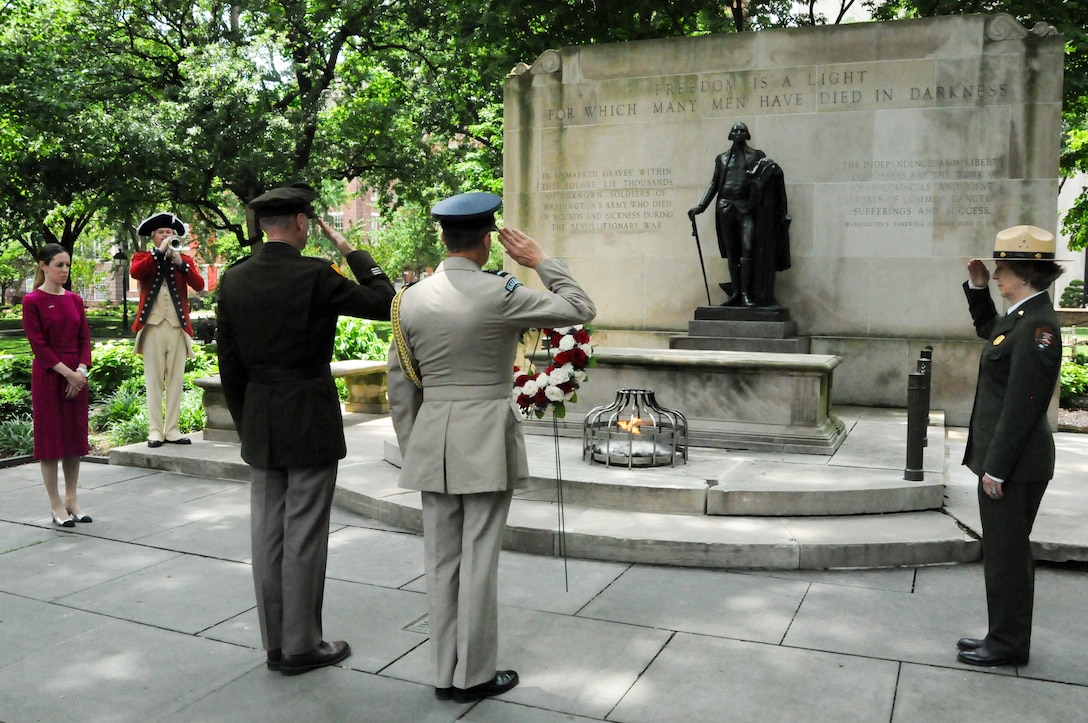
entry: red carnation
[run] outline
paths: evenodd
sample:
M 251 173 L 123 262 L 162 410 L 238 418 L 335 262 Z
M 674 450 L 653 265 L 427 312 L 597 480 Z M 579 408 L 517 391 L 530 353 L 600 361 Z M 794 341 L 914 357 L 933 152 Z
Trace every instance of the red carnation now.
M 587 364 L 588 358 L 585 352 L 580 347 L 576 347 L 570 350 L 570 359 L 572 364 L 577 368 L 582 368 Z
M 588 344 L 590 341 L 590 334 L 586 329 L 582 328 L 577 330 L 574 334 L 575 341 L 579 344 Z

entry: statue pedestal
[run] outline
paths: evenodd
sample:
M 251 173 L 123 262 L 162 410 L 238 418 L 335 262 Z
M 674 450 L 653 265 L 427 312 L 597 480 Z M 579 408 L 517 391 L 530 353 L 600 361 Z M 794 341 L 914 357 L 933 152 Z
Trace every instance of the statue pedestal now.
M 596 366 L 588 370 L 588 380 L 578 391 L 578 403 L 568 406 L 566 418 L 556 421 L 563 436 L 581 436 L 583 418 L 592 408 L 612 403 L 618 389 L 635 388 L 654 390 L 660 405 L 678 410 L 687 417 L 689 445 L 697 447 L 775 451 L 832 456 L 846 436 L 844 425 L 831 411 L 832 370 L 843 360 L 840 356 L 824 355 L 685 350 L 663 350 L 601 347 L 594 350 Z M 526 432 L 551 435 L 553 428 L 551 418 L 526 421 Z M 546 365 L 546 354 L 533 358 L 539 369 Z
M 796 322 L 790 319 L 789 310 L 785 308 L 771 309 L 740 307 L 704 306 L 696 308 L 694 320 L 689 322 L 688 335 L 670 337 L 669 349 L 677 349 L 805 354 L 809 352 L 809 337 L 796 337 Z

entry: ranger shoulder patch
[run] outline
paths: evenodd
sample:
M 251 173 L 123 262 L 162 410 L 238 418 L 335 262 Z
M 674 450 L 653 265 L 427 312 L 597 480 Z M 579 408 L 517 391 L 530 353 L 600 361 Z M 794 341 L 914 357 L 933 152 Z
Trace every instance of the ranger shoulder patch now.
M 1056 336 L 1054 329 L 1047 327 L 1040 327 L 1035 330 L 1034 341 L 1038 350 L 1045 350 L 1054 343 Z

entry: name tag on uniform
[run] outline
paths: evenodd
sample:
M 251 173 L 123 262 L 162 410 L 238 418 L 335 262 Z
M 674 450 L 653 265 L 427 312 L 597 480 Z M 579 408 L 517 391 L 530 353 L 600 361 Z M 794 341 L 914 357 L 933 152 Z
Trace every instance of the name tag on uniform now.
M 999 345 L 1005 340 L 1005 335 L 1001 334 L 994 338 L 993 342 L 992 343 L 994 346 Z

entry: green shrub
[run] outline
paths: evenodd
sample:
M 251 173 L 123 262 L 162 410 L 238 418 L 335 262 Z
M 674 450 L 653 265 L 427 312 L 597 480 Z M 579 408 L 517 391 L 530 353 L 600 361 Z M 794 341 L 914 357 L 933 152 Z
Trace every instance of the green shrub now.
M 110 447 L 119 447 L 147 440 L 149 426 L 145 407 L 137 415 L 110 425 L 106 436 Z
M 98 432 L 108 431 L 112 425 L 134 417 L 141 413 L 146 414 L 147 405 L 145 388 L 142 378 L 133 377 L 123 381 L 118 389 L 101 403 L 95 405 L 92 409 L 89 422 L 91 430 Z
M 33 357 L 30 353 L 21 355 L 0 357 L 0 384 L 8 384 L 21 386 L 29 388 L 31 379 Z
M 0 422 L 0 455 L 7 457 L 33 454 L 33 423 L 29 414 Z
M 333 355 L 333 361 L 358 359 L 365 360 L 385 360 L 388 348 L 388 344 L 380 338 L 371 322 L 367 320 L 354 317 L 342 317 L 338 319 Z
M 92 350 L 92 364 L 89 374 L 89 380 L 92 400 L 108 398 L 129 378 L 143 378 L 143 359 L 133 351 L 133 342 L 125 340 L 110 340 L 95 343 Z
M 1059 302 L 1059 306 L 1063 308 L 1079 308 L 1083 305 L 1084 297 L 1084 282 L 1079 279 L 1073 279 L 1064 289 Z
M 182 397 L 179 424 L 180 431 L 186 434 L 203 430 L 207 423 L 206 414 L 202 403 L 203 392 L 199 389 L 189 389 L 184 392 Z
M 187 379 L 192 387 L 191 378 L 196 378 L 212 376 L 218 373 L 218 355 L 206 353 L 202 346 L 194 346 L 195 356 L 186 360 L 185 370 Z
M 1071 362 L 1064 362 L 1060 370 L 1060 381 L 1061 385 L 1060 398 L 1062 402 L 1068 402 L 1074 397 L 1088 394 L 1088 366 Z
M 28 387 L 11 384 L 2 384 L 0 388 L 0 421 L 5 421 L 11 418 L 31 413 L 31 393 Z

